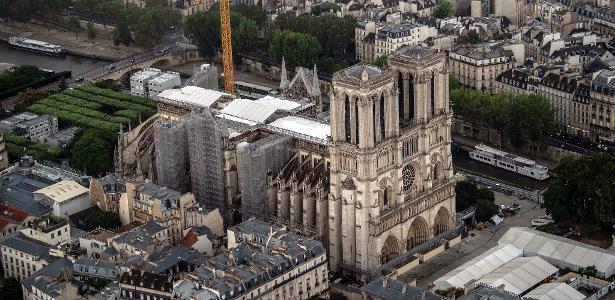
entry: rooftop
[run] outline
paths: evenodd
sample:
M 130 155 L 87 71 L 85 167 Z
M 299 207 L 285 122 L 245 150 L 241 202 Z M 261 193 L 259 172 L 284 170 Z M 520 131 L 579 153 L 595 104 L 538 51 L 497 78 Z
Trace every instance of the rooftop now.
M 155 76 L 161 73 L 161 70 L 153 68 L 148 68 L 141 71 L 135 73 L 131 75 L 131 80 L 146 80 Z
M 264 123 L 276 112 L 277 108 L 273 106 L 246 99 L 236 99 L 231 102 L 227 104 L 225 108 L 221 111 L 224 115 L 228 115 L 236 117 L 250 121 L 258 123 Z
M 363 292 L 378 299 L 395 300 L 435 300 L 444 299 L 442 296 L 427 292 L 424 290 L 416 287 L 404 282 L 389 278 L 384 277 L 380 277 L 361 288 Z
M 38 194 L 42 194 L 46 196 L 52 200 L 57 203 L 61 203 L 89 193 L 89 189 L 88 189 L 75 181 L 69 180 L 64 180 L 49 186 L 45 187 L 34 192 Z
M 169 89 L 162 92 L 156 96 L 157 100 L 161 102 L 176 105 L 180 104 L 199 107 L 209 107 L 219 100 L 224 97 L 230 97 L 232 96 L 226 93 L 194 86 L 188 86 L 178 89 Z
M 41 257 L 49 252 L 50 246 L 38 241 L 29 238 L 19 232 L 15 234 L 8 237 L 4 240 L 0 242 L 1 245 L 15 249 L 22 252 L 27 253 L 36 257 Z
M 283 133 L 297 134 L 315 138 L 322 140 L 326 142 L 331 133 L 331 129 L 330 124 L 321 122 L 314 120 L 296 116 L 289 116 L 280 118 L 269 124 L 268 126 L 278 132 Z

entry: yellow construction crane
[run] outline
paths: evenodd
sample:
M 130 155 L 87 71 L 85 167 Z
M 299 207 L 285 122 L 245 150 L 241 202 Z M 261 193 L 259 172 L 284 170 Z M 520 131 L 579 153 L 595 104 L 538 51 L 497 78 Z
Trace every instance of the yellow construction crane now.
M 232 94 L 234 93 L 234 72 L 233 68 L 232 45 L 232 35 L 230 15 L 230 0 L 221 0 L 220 3 L 221 32 L 222 39 L 223 61 L 224 77 L 225 79 L 224 84 L 224 88 L 227 93 Z

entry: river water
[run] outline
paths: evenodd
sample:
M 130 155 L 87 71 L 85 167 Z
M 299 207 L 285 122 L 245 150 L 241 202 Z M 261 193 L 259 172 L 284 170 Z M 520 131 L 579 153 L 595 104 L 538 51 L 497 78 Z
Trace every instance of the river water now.
M 109 64 L 108 62 L 101 60 L 87 58 L 68 54 L 63 57 L 52 56 L 34 52 L 12 48 L 6 43 L 0 43 L 0 62 L 10 63 L 18 65 L 34 65 L 41 68 L 53 70 L 57 72 L 66 71 L 71 71 L 74 77 L 87 71 Z

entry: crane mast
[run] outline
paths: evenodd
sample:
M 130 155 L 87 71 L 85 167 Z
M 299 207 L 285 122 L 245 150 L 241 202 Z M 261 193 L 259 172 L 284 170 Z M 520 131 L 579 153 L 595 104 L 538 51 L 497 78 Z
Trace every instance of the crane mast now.
M 222 41 L 223 59 L 223 65 L 225 81 L 224 82 L 224 88 L 227 93 L 233 94 L 234 90 L 234 72 L 233 68 L 232 45 L 232 39 L 230 13 L 230 0 L 221 0 L 220 3 L 221 32 Z

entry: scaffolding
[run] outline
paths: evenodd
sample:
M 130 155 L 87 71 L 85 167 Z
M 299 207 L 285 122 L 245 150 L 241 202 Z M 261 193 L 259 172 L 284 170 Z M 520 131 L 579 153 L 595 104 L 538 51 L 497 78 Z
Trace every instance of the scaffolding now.
M 265 218 L 267 214 L 267 173 L 277 174 L 292 156 L 294 152 L 292 138 L 279 134 L 273 134 L 273 135 L 263 138 L 251 143 L 244 142 L 237 145 L 237 170 L 239 185 L 241 196 L 241 211 L 242 219 L 246 220 L 252 217 Z
M 192 113 L 186 117 L 185 122 L 188 144 L 192 190 L 198 202 L 209 208 L 218 208 L 223 216 L 226 216 L 226 209 L 224 191 L 223 149 L 223 126 L 214 119 L 209 110 L 205 109 L 202 113 Z
M 155 125 L 154 129 L 155 161 L 157 177 L 157 184 L 184 193 L 188 191 L 190 182 L 188 168 L 188 151 L 185 125 L 180 122 L 163 121 Z

